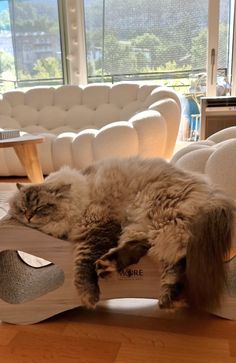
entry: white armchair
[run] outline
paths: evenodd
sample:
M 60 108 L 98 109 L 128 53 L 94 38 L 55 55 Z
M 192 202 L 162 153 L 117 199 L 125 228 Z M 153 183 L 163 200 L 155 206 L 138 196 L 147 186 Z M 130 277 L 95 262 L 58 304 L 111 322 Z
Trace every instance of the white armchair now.
M 210 178 L 211 181 L 222 189 L 230 196 L 236 200 L 236 126 L 234 127 L 226 128 L 212 135 L 203 141 L 192 143 L 188 146 L 178 151 L 173 157 L 171 161 L 173 163 L 177 166 L 183 169 L 203 174 Z
M 203 141 L 192 143 L 188 146 L 178 151 L 173 157 L 171 162 L 182 169 L 203 174 L 214 184 L 221 188 L 227 195 L 236 200 L 236 126 L 219 131 Z M 235 320 L 236 318 L 236 218 L 231 252 L 230 257 L 226 264 L 227 274 L 227 283 L 221 302 L 221 307 L 213 312 L 222 317 Z

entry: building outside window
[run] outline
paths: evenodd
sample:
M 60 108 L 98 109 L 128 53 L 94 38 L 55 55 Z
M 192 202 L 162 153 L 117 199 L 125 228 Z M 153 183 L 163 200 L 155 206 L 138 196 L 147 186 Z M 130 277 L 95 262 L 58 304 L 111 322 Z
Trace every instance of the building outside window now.
M 55 85 L 64 83 L 60 33 L 59 24 L 58 5 L 57 0 L 0 0 L 0 92 L 17 87 L 31 87 L 37 85 Z

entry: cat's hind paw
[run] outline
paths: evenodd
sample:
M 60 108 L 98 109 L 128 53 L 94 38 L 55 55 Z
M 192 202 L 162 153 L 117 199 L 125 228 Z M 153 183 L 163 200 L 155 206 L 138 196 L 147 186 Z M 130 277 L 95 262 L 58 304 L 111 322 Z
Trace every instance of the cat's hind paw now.
M 173 308 L 173 301 L 171 299 L 169 294 L 167 293 L 162 295 L 159 298 L 159 302 L 158 304 L 160 309 L 162 309 L 169 310 Z
M 90 286 L 85 286 L 87 287 L 82 289 L 81 287 L 77 288 L 78 293 L 81 304 L 81 305 L 86 307 L 90 309 L 95 309 L 97 304 L 99 301 L 100 292 L 98 288 L 92 285 Z
M 81 305 L 84 306 L 89 309 L 95 309 L 97 304 L 99 300 L 100 299 L 94 299 L 94 297 L 92 297 L 88 294 L 83 293 L 83 294 L 78 297 L 80 297 Z
M 171 300 L 169 295 L 167 294 L 166 294 L 159 298 L 159 302 L 158 304 L 160 309 L 165 310 L 169 312 L 175 312 L 178 310 L 189 307 L 185 299 L 173 300 Z

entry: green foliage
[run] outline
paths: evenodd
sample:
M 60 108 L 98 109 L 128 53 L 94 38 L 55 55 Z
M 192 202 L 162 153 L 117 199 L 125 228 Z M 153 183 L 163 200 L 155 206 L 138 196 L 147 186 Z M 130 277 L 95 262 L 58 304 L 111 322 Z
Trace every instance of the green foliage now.
M 190 54 L 191 52 L 191 63 L 194 69 L 195 68 L 202 68 L 206 67 L 207 53 L 207 40 L 208 32 L 207 28 L 203 28 L 199 33 L 197 36 L 192 39 L 192 44 Z
M 144 49 L 149 49 L 154 48 L 160 46 L 161 42 L 159 38 L 155 35 L 153 33 L 149 33 L 145 32 L 144 34 L 138 36 L 132 40 L 131 44 L 135 47 L 136 47 L 146 50 Z
M 32 75 L 25 70 L 21 69 L 22 70 L 18 70 L 18 78 L 20 81 L 23 80 L 31 80 L 33 78 Z
M 132 73 L 136 71 L 136 59 L 132 51 L 130 43 L 118 41 L 116 37 L 112 34 L 110 34 L 105 38 L 104 61 L 104 69 L 107 74 L 113 74 Z
M 3 74 L 8 71 L 13 72 L 14 72 L 14 60 L 13 56 L 3 51 L 0 51 L 0 76 L 4 77 L 3 76 Z
M 9 54 L 5 52 L 1 51 L 0 52 L 0 92 L 2 93 L 7 91 L 10 89 L 14 88 L 15 74 L 14 62 L 14 58 Z M 5 81 L 7 80 L 8 82 Z
M 55 58 L 53 57 L 48 57 L 41 59 L 37 60 L 33 68 L 35 72 L 34 78 L 42 79 L 49 78 L 61 78 L 62 76 L 62 71 L 60 62 Z
M 203 68 L 206 66 L 207 58 L 207 44 L 208 30 L 207 28 L 203 28 L 198 34 L 197 36 L 192 39 L 192 44 L 190 54 L 191 52 L 191 63 L 194 69 L 195 68 Z M 228 28 L 226 24 L 220 24 L 219 31 L 219 56 L 218 67 L 226 67 L 227 61 L 227 56 L 228 52 L 227 51 L 228 45 L 227 41 L 228 33 Z
M 57 13 L 56 3 L 48 1 L 48 3 L 40 1 L 37 2 L 25 0 L 16 1 L 14 2 L 15 22 L 15 27 L 16 31 L 20 32 L 24 32 L 45 31 L 48 33 L 52 33 L 59 32 Z
M 91 31 L 87 33 L 86 41 L 86 45 L 87 51 L 89 54 L 90 52 L 93 53 L 96 48 L 100 48 L 101 50 L 102 44 L 102 32 L 100 31 Z
M 218 67 L 227 67 L 228 59 L 227 60 L 228 54 L 228 50 L 227 52 L 228 45 L 227 41 L 228 35 L 228 28 L 226 24 L 220 24 L 219 31 L 219 48 L 218 63 Z
M 143 68 L 144 64 L 145 64 L 151 67 L 154 67 L 158 65 L 158 55 L 160 54 L 161 50 L 163 47 L 163 45 L 158 37 L 152 33 L 145 33 L 142 35 L 140 35 L 133 39 L 131 42 L 132 47 L 137 50 L 136 56 L 137 58 L 137 65 L 138 69 Z
M 10 29 L 10 21 L 9 12 L 7 10 L 4 10 L 0 11 L 0 31 L 9 31 Z
M 176 62 L 177 61 L 169 61 L 165 63 L 165 64 L 154 69 L 154 71 L 160 72 L 171 71 L 183 71 L 190 70 L 193 68 L 189 65 L 178 66 Z
M 56 34 L 59 40 L 59 29 L 57 5 L 57 1 L 45 0 L 15 0 L 11 2 L 11 9 L 13 10 L 12 17 L 10 18 L 8 9 L 0 12 L 0 32 L 7 31 L 11 31 L 11 25 L 14 26 L 14 31 L 20 35 L 15 37 L 15 46 L 17 62 L 17 78 L 15 72 L 15 67 L 14 58 L 10 55 L 0 51 L 0 75 L 2 79 L 11 80 L 15 82 L 22 81 L 30 81 L 34 79 L 57 78 L 62 78 L 62 69 L 61 64 L 55 57 L 50 57 L 43 59 L 39 59 L 35 64 L 31 66 L 27 63 L 25 65 L 25 58 L 27 53 L 23 53 L 28 51 L 27 34 L 25 34 L 24 40 L 22 34 L 26 33 L 30 34 L 34 33 L 35 38 L 40 31 L 49 36 Z M 34 54 L 31 60 L 35 59 Z M 10 21 L 14 21 L 13 25 Z M 12 87 L 12 82 L 10 84 Z M 6 83 L 4 83 L 5 88 Z M 3 87 L 1 83 L 1 88 Z
M 103 1 L 92 0 L 85 2 L 86 28 L 86 45 L 88 57 L 88 75 L 142 73 L 173 71 L 189 69 L 206 68 L 207 46 L 207 2 L 203 0 L 194 1 L 168 0 L 106 0 L 105 5 L 105 11 L 103 12 Z M 48 34 L 59 33 L 58 20 L 56 1 L 38 0 L 16 0 L 12 3 L 14 7 L 15 32 L 44 32 Z M 22 64 L 18 65 L 18 76 L 21 80 L 53 78 L 62 78 L 62 71 L 60 62 L 54 56 L 37 60 L 32 71 L 25 71 Z M 227 63 L 227 25 L 220 25 L 220 31 L 219 66 L 225 67 Z M 4 54 L 0 53 L 0 75 L 6 71 L 14 73 L 14 66 L 13 59 Z M 0 11 L 0 30 L 10 30 L 10 22 L 8 10 Z M 185 86 L 187 79 L 174 79 L 165 81 L 178 85 Z M 103 19 L 105 27 L 105 37 L 103 45 Z
M 144 0 L 110 0 L 105 2 L 105 8 L 103 13 L 103 1 L 92 0 L 85 2 L 86 28 L 86 35 L 89 64 L 88 69 L 90 76 L 101 73 L 108 74 L 115 74 L 120 73 L 124 69 L 123 73 L 142 73 L 146 71 L 150 71 L 158 67 L 163 67 L 170 62 L 176 62 L 176 68 L 186 66 L 190 68 L 192 57 L 196 68 L 204 68 L 206 64 L 206 58 L 204 53 L 203 58 L 199 59 L 206 50 L 206 43 L 203 51 L 199 53 L 196 46 L 193 50 L 196 54 L 191 54 L 192 39 L 199 37 L 202 28 L 207 25 L 207 2 L 204 0 L 195 1 L 167 0 L 154 0 L 150 1 Z M 103 32 L 103 23 L 104 25 L 105 40 L 104 53 L 102 56 L 103 46 L 102 42 Z M 97 52 L 92 53 L 96 46 Z M 100 48 L 100 57 L 98 58 L 99 50 Z M 103 65 L 103 72 L 100 71 Z M 123 47 L 126 43 L 126 49 Z M 103 58 L 105 62 L 102 64 Z

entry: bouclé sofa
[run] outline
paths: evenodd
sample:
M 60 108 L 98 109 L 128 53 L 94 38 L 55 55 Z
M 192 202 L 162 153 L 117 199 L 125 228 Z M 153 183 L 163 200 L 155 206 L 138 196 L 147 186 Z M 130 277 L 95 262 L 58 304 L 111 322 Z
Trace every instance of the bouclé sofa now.
M 171 158 L 177 137 L 181 115 L 181 107 L 178 95 L 170 88 L 153 85 L 140 85 L 136 83 L 121 82 L 113 85 L 105 84 L 95 84 L 84 86 L 62 86 L 58 88 L 35 88 L 26 92 L 14 91 L 3 94 L 0 103 L 0 128 L 16 128 L 27 133 L 43 135 L 45 139 L 44 143 L 37 146 L 40 160 L 44 174 L 48 174 L 64 165 L 68 165 L 79 169 L 103 158 L 114 156 L 124 157 L 138 154 L 149 157 L 160 156 L 167 159 Z M 0 176 L 26 175 L 12 148 L 6 149 L 0 149 Z

